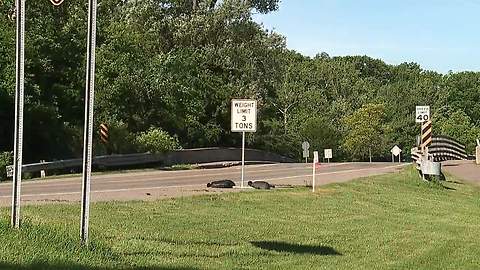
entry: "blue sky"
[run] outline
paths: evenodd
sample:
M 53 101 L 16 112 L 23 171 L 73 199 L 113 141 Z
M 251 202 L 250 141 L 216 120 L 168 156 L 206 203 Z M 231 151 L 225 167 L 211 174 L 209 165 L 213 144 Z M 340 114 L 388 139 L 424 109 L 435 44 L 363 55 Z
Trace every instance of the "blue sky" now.
M 286 36 L 288 47 L 304 54 L 312 56 L 323 51 L 332 56 L 345 55 L 367 55 L 375 58 L 379 58 L 390 64 L 398 64 L 404 62 L 418 62 L 423 68 L 445 73 L 451 70 L 455 72 L 467 70 L 480 71 L 480 0 L 355 0 L 281 0 L 279 11 L 265 15 L 255 15 L 256 21 L 261 22 L 266 28 L 274 30 Z

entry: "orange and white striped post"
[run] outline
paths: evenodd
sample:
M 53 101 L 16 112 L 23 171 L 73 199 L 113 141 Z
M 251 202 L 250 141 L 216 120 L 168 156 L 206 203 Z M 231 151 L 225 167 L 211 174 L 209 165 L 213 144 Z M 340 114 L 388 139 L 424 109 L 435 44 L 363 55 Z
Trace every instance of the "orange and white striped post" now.
M 100 126 L 100 138 L 103 144 L 108 144 L 109 140 L 109 130 L 107 125 L 102 123 Z
M 428 148 L 432 143 L 432 121 L 429 120 L 422 123 L 421 130 L 421 146 L 422 152 L 426 155 L 428 155 Z

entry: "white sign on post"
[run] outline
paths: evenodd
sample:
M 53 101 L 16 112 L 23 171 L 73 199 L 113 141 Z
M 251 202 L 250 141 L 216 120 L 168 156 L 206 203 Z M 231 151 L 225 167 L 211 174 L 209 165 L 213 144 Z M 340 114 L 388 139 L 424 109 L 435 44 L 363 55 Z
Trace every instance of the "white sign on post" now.
M 396 145 L 391 149 L 392 157 L 392 162 L 396 161 L 394 160 L 394 156 L 395 157 L 400 155 L 402 151 L 402 149 L 401 149 Z M 401 162 L 401 157 L 399 157 L 399 162 Z
M 13 166 L 6 166 L 6 173 L 7 177 L 13 177 L 14 173 L 13 168 Z
M 328 160 L 328 163 L 330 159 L 333 158 L 333 153 L 332 149 L 324 149 L 324 158 Z
M 423 123 L 430 120 L 430 106 L 416 106 L 416 123 Z
M 403 151 L 396 145 L 391 149 L 391 153 L 395 156 L 401 155 L 399 154 Z
M 256 132 L 257 123 L 257 100 L 232 100 L 231 107 L 231 132 Z
M 231 105 L 231 132 L 242 132 L 242 158 L 241 181 L 241 188 L 245 187 L 244 186 L 244 180 L 245 146 L 245 132 L 256 132 L 257 118 L 257 100 L 237 100 L 233 99 Z
M 310 146 L 310 144 L 306 141 L 305 140 L 302 144 L 302 149 L 304 150 L 308 150 Z
M 307 159 L 309 158 L 309 148 L 310 146 L 308 142 L 306 141 L 305 140 L 302 144 L 303 154 L 303 158 L 305 158 L 307 163 Z

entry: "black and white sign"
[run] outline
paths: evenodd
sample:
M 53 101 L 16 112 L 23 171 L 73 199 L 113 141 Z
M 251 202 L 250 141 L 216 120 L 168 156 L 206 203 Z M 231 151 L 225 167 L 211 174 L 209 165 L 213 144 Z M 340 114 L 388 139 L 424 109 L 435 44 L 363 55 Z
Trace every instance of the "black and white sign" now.
M 430 120 L 430 106 L 416 106 L 416 123 L 423 123 Z
M 402 151 L 396 144 L 391 150 L 391 153 L 395 156 L 399 156 Z
M 231 107 L 231 132 L 256 132 L 257 122 L 257 100 L 232 100 Z
M 305 150 L 309 150 L 310 144 L 306 141 L 305 140 L 302 144 L 302 149 Z
M 13 168 L 13 166 L 6 166 L 6 176 L 9 177 L 13 177 L 14 173 Z
M 333 157 L 333 153 L 332 149 L 324 149 L 324 158 L 327 159 L 331 159 Z
M 302 144 L 303 154 L 303 158 L 309 158 L 309 148 L 310 146 L 308 142 L 306 141 L 305 140 Z

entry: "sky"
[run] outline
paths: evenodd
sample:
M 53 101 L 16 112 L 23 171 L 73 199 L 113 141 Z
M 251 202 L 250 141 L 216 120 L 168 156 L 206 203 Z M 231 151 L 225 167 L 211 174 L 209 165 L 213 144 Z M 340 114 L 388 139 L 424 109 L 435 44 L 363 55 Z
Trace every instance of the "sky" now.
M 399 64 L 405 62 L 416 62 L 426 69 L 443 73 L 469 70 L 480 71 L 480 0 L 335 0 L 281 0 L 279 11 L 265 15 L 257 14 L 253 17 L 267 28 L 286 36 L 288 48 L 313 57 L 318 53 L 325 52 L 332 56 L 357 55 L 366 55 L 383 60 L 389 64 Z

